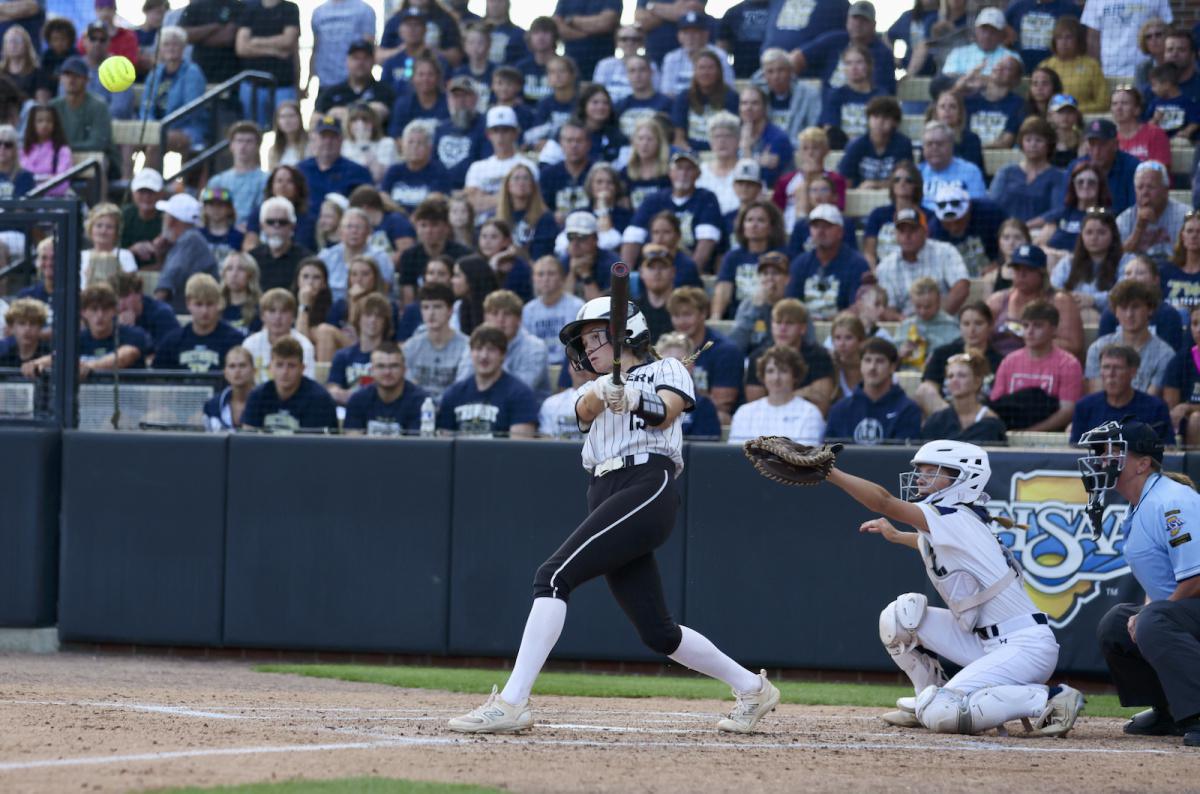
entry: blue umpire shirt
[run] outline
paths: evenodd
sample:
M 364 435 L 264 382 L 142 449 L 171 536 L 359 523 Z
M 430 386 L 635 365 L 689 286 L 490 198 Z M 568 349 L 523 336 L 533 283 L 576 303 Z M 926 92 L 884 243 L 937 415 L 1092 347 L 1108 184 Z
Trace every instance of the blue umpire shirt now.
M 1138 505 L 1131 509 L 1123 527 L 1125 542 L 1123 552 L 1133 574 L 1151 600 L 1167 599 L 1175 590 L 1178 582 L 1200 574 L 1200 501 L 1200 495 L 1194 489 L 1176 482 L 1161 474 L 1152 474 L 1143 487 Z

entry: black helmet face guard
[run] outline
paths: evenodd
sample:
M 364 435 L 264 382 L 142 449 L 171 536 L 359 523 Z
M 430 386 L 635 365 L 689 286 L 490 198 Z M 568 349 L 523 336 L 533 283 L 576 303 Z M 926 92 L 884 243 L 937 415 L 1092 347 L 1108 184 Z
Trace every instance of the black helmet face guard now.
M 1091 452 L 1080 458 L 1077 464 L 1086 489 L 1089 494 L 1098 494 L 1115 488 L 1119 476 L 1125 465 L 1127 453 L 1127 442 L 1123 436 L 1120 424 L 1114 421 L 1106 423 L 1083 434 L 1078 443 Z
M 611 343 L 608 326 L 605 317 L 574 322 L 563 332 L 568 335 L 565 341 L 565 355 L 575 371 L 583 370 L 596 373 L 584 344 L 585 328 L 588 324 L 601 323 L 600 327 L 595 328 L 594 331 L 603 332 L 605 339 L 604 344 L 597 347 L 596 351 Z

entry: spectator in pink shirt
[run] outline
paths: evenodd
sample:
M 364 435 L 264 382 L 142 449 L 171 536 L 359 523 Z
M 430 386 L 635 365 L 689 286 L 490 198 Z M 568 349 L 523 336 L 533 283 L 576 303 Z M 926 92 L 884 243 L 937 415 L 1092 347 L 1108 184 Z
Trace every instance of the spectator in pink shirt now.
M 56 110 L 51 105 L 40 105 L 33 108 L 28 119 L 21 153 L 21 167 L 33 174 L 37 185 L 69 170 L 73 165 L 71 152 L 61 120 Z M 69 185 L 63 183 L 49 191 L 50 196 L 61 196 L 66 194 Z
M 1063 430 L 1071 421 L 1075 403 L 1082 395 L 1082 368 L 1076 357 L 1056 346 L 1054 339 L 1059 321 L 1059 312 L 1051 302 L 1039 300 L 1026 305 L 1021 313 L 1024 346 L 1006 356 L 998 368 L 991 394 L 991 407 L 1004 421 L 1009 430 L 1047 431 Z

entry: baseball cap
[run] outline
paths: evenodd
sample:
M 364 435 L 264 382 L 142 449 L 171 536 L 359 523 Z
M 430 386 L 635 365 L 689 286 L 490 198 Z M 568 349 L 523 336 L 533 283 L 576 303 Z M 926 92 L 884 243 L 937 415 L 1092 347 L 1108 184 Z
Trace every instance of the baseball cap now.
M 202 206 L 197 199 L 185 193 L 176 193 L 166 200 L 156 202 L 155 208 L 185 223 L 197 226 L 200 222 Z
M 115 0 L 94 0 L 94 8 L 114 8 L 116 4 Z
M 1054 112 L 1063 108 L 1070 107 L 1078 109 L 1078 103 L 1075 97 L 1069 94 L 1056 94 L 1051 99 L 1048 106 L 1049 112 Z
M 677 24 L 677 29 L 700 28 L 707 30 L 711 28 L 711 18 L 704 14 L 693 10 L 685 13 L 679 20 Z
M 73 74 L 84 77 L 88 77 L 89 71 L 88 66 L 85 60 L 79 56 L 71 56 L 66 59 L 60 68 L 60 74 Z
M 989 26 L 999 30 L 1004 30 L 1007 26 L 1004 14 L 1000 9 L 992 7 L 981 9 L 975 18 L 975 27 L 985 26 Z
M 85 30 L 85 36 L 89 36 L 94 33 L 103 33 L 107 39 L 108 37 L 108 30 L 103 22 L 96 20 L 88 24 Z
M 673 264 L 674 258 L 671 251 L 664 245 L 651 243 L 644 246 L 642 251 L 643 265 L 653 261 L 666 261 Z
M 472 78 L 467 75 L 460 75 L 451 79 L 448 84 L 448 91 L 453 91 L 457 90 L 468 91 L 474 94 L 478 94 L 475 82 Z
M 1085 139 L 1114 140 L 1117 138 L 1117 130 L 1114 122 L 1108 119 L 1094 119 L 1088 124 L 1085 135 Z
M 942 183 L 937 186 L 933 199 L 935 214 L 939 220 L 951 220 L 959 218 L 966 214 L 970 206 L 970 195 L 964 187 L 956 183 Z
M 757 270 L 759 272 L 770 269 L 774 269 L 786 274 L 790 269 L 790 264 L 787 255 L 778 251 L 769 251 L 759 256 Z
M 1040 247 L 1030 244 L 1022 244 L 1011 254 L 1009 264 L 1011 265 L 1043 270 L 1047 268 L 1047 258 L 1044 252 Z
M 418 20 L 423 22 L 427 21 L 427 16 L 424 11 L 414 5 L 410 5 L 400 11 L 399 15 L 401 22 L 409 20 Z
M 761 165 L 755 160 L 748 158 L 743 158 L 737 162 L 733 171 L 733 182 L 744 181 L 753 182 L 762 184 Z
M 163 178 L 159 172 L 152 168 L 143 168 L 131 179 L 130 188 L 134 192 L 144 189 L 160 192 L 164 186 L 164 182 Z
M 564 231 L 568 236 L 572 234 L 589 235 L 593 235 L 597 234 L 597 220 L 594 214 L 585 210 L 578 210 L 569 214 L 566 219 Z
M 842 214 L 834 204 L 819 204 L 808 213 L 808 220 L 810 225 L 816 221 L 822 221 L 838 226 L 842 226 L 844 222 Z
M 342 127 L 340 121 L 334 116 L 327 114 L 320 117 L 316 123 L 314 132 L 319 133 L 331 132 L 342 135 Z
M 373 42 L 363 39 L 359 39 L 352 42 L 349 46 L 347 51 L 347 55 L 352 55 L 358 53 L 365 53 L 373 56 L 375 52 L 375 46 Z
M 923 229 L 927 229 L 927 222 L 924 212 L 918 209 L 910 208 L 903 208 L 896 211 L 893 221 L 895 226 L 906 224 L 916 225 Z
M 680 150 L 674 152 L 671 157 L 670 163 L 673 165 L 682 160 L 686 160 L 690 162 L 699 169 L 700 163 L 699 158 L 697 154 L 690 150 Z
M 1121 437 L 1125 440 L 1127 452 L 1144 456 L 1148 456 L 1161 463 L 1164 455 L 1164 445 L 1158 435 L 1149 424 L 1127 416 L 1121 423 Z
M 207 187 L 200 193 L 200 199 L 201 203 L 206 203 L 216 201 L 232 204 L 232 197 L 231 193 L 228 189 L 219 187 Z
M 857 16 L 866 18 L 872 21 L 876 21 L 876 13 L 875 8 L 872 3 L 865 0 L 860 0 L 851 5 L 849 9 L 848 16 Z
M 517 117 L 513 108 L 508 106 L 500 105 L 489 107 L 487 114 L 487 120 L 486 127 L 489 129 L 500 127 L 508 127 L 519 130 L 520 126 Z

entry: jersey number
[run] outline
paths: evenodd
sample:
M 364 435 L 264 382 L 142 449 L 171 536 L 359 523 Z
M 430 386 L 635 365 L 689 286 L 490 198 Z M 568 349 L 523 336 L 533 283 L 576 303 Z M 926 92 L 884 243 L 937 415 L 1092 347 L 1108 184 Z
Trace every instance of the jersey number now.
M 629 431 L 641 430 L 645 428 L 645 420 L 641 417 L 631 413 L 629 415 Z

